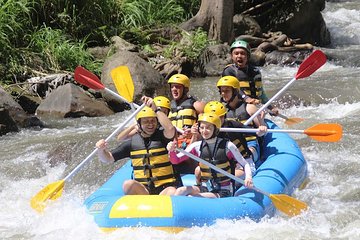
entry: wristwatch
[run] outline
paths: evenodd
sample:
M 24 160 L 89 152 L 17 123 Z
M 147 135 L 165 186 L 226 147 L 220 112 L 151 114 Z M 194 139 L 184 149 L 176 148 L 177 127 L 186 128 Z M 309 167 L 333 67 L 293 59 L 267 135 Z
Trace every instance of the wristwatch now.
M 156 113 L 162 109 L 159 107 L 157 107 L 154 112 Z

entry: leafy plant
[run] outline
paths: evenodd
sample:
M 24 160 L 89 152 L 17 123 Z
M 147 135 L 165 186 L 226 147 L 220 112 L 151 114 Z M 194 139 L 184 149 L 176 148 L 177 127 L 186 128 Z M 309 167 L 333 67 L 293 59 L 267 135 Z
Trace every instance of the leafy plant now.
M 215 43 L 212 41 L 208 40 L 207 35 L 207 33 L 200 28 L 198 28 L 198 29 L 192 32 L 190 32 L 182 31 L 182 38 L 180 42 L 174 42 L 167 47 L 164 52 L 164 56 L 168 58 L 176 57 L 173 55 L 177 53 L 179 52 L 183 53 L 188 59 L 192 61 L 196 60 L 199 55 L 201 54 L 205 47 Z
M 29 21 L 28 14 L 30 10 L 27 5 L 27 0 L 10 0 L 8 1 L 4 0 L 0 0 L 0 47 L 1 51 L 0 52 L 0 56 L 2 55 L 7 56 L 17 44 L 19 42 L 18 35 L 22 29 L 26 26 Z
M 185 15 L 184 9 L 173 0 L 144 0 L 140 1 L 134 0 L 124 0 L 121 6 L 123 17 L 122 15 L 123 22 L 121 27 L 125 29 L 131 27 L 139 28 L 142 27 L 149 27 L 156 24 L 162 24 L 178 22 L 184 19 Z
M 73 71 L 76 66 L 81 65 L 86 66 L 90 69 L 93 69 L 96 65 L 92 56 L 89 52 L 86 51 L 86 39 L 76 42 L 70 39 L 62 30 L 56 29 L 52 29 L 48 27 L 43 27 L 35 32 L 31 37 L 30 47 L 36 52 L 40 55 L 43 61 L 47 63 L 47 67 L 52 70 L 64 70 Z

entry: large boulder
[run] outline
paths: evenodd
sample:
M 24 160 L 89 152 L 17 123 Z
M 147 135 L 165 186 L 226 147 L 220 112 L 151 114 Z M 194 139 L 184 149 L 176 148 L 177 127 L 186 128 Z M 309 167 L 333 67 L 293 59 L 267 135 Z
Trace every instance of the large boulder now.
M 16 131 L 20 128 L 37 127 L 43 127 L 44 125 L 39 119 L 32 114 L 26 113 L 23 109 L 4 89 L 0 87 L 0 108 L 4 110 L 2 110 L 2 114 L 3 122 L 0 124 L 3 124 L 3 129 L 7 129 L 10 131 Z
M 76 117 L 80 117 L 85 116 L 90 117 L 105 116 L 110 115 L 114 113 L 107 105 L 105 102 L 94 99 L 86 94 L 86 92 L 81 88 L 71 83 L 67 84 L 59 87 L 51 92 L 48 96 L 39 106 L 36 111 L 36 115 L 43 117 L 57 118 Z
M 217 44 L 219 45 L 215 45 L 207 47 L 203 52 L 199 58 L 199 60 L 197 64 L 194 69 L 194 73 L 195 75 L 204 76 L 217 76 L 221 75 L 223 70 L 227 64 L 231 63 L 230 48 L 228 45 L 222 44 Z
M 328 46 L 331 42 L 330 33 L 322 16 L 321 12 L 325 7 L 325 0 L 313 0 L 311 1 L 301 1 L 303 2 L 298 9 L 288 16 L 287 20 L 283 23 L 278 25 L 276 29 L 284 32 L 291 38 L 295 39 L 300 38 L 302 43 L 310 43 L 317 46 Z
M 101 79 L 104 85 L 108 88 L 116 92 L 115 86 L 111 77 L 111 70 L 119 66 L 125 65 L 129 68 L 134 85 L 135 89 L 134 97 L 134 101 L 138 101 L 143 95 L 149 96 L 160 95 L 164 95 L 166 90 L 166 83 L 165 79 L 161 76 L 159 72 L 154 69 L 148 62 L 141 58 L 135 53 L 127 51 L 119 51 L 106 60 L 103 66 L 102 71 Z M 107 100 L 111 100 L 118 101 L 116 98 L 105 92 L 104 96 Z
M 19 131 L 19 130 L 15 122 L 11 117 L 8 110 L 2 107 L 1 109 L 0 107 L 0 136 L 3 135 L 4 135 L 10 132 L 14 132 Z

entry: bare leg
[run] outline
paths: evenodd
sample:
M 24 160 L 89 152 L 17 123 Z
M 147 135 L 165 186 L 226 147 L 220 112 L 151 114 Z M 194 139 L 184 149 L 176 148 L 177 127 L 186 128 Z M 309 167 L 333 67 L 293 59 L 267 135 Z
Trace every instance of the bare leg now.
M 198 165 L 195 169 L 194 174 L 195 174 L 196 182 L 197 185 L 201 185 L 201 179 L 200 181 L 201 175 L 200 165 L 199 167 Z
M 180 196 L 194 195 L 198 195 L 200 193 L 200 189 L 196 186 L 185 186 L 178 188 L 175 193 L 175 195 Z
M 161 191 L 159 195 L 175 195 L 176 190 L 178 190 L 174 187 L 169 187 L 165 188 L 165 189 Z
M 199 193 L 199 195 L 197 196 L 208 198 L 219 198 L 220 196 L 216 193 L 209 192 L 205 192 L 203 193 Z
M 133 180 L 126 180 L 123 185 L 123 190 L 126 196 L 127 195 L 149 195 L 149 193 L 145 186 L 138 182 L 139 181 Z

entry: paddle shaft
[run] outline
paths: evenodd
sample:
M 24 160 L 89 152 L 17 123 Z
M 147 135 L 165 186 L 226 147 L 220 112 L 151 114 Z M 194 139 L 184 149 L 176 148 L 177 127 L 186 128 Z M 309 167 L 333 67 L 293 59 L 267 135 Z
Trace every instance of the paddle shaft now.
M 212 164 L 192 154 L 187 152 L 184 150 L 180 148 L 176 148 L 176 150 L 182 153 L 190 158 L 195 160 L 205 165 L 206 165 L 212 169 L 242 184 L 245 185 L 245 184 L 244 180 L 233 175 L 227 172 L 220 168 L 219 168 Z M 250 188 L 266 196 L 270 197 L 270 194 L 264 191 L 253 186 L 254 187 Z
M 277 116 L 286 120 L 288 120 L 290 119 L 286 116 L 280 113 L 279 113 L 275 116 Z
M 104 90 L 120 100 L 124 101 L 130 104 L 132 108 L 132 109 L 137 108 L 141 107 L 137 104 L 132 102 L 133 103 L 129 103 L 127 100 L 117 93 L 116 93 L 113 91 L 105 87 L 104 86 Z M 176 129 L 179 133 L 183 134 L 184 132 L 183 130 L 178 128 L 177 126 Z
M 251 133 L 255 133 L 260 131 L 258 129 L 246 128 L 220 128 L 220 132 L 238 132 Z M 276 133 L 274 132 L 281 133 L 297 133 L 301 134 L 305 132 L 304 130 L 300 130 L 284 129 L 268 129 L 267 132 L 271 132 Z
M 118 134 L 118 132 L 122 130 L 137 114 L 138 113 L 145 107 L 145 104 L 142 104 L 142 105 L 138 107 L 138 109 L 129 116 L 118 128 L 105 139 L 105 141 L 108 141 L 113 137 Z M 91 159 L 92 159 L 95 154 L 97 153 L 98 149 L 97 147 L 96 149 L 94 149 L 92 153 L 85 158 L 82 162 L 65 177 L 64 180 L 65 181 L 69 180 L 74 175 Z
M 278 92 L 256 111 L 244 124 L 245 125 L 247 125 L 251 123 L 253 119 L 257 116 L 263 111 L 276 99 L 292 85 L 297 79 L 295 76 L 291 81 L 290 81 Z

